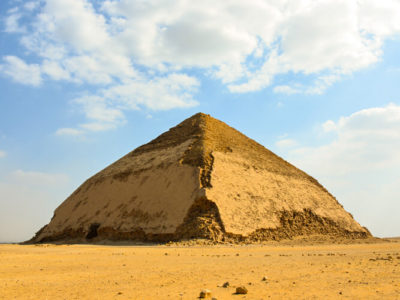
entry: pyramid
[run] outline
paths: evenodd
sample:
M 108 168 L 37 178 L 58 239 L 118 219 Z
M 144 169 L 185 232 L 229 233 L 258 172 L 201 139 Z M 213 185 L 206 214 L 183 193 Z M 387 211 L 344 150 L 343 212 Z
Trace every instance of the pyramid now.
M 276 155 L 258 143 L 222 122 L 202 113 L 198 113 L 146 144 L 137 148 L 87 180 L 57 208 L 49 224 L 36 233 L 30 242 L 66 242 L 133 241 L 162 242 L 200 238 L 214 241 L 251 242 L 286 239 L 301 236 L 323 235 L 350 238 L 366 238 L 372 236 L 367 229 L 359 225 L 329 192 L 313 178 Z

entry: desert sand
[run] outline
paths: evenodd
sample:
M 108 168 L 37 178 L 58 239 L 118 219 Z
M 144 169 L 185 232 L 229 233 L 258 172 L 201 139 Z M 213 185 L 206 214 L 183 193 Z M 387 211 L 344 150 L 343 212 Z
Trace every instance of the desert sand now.
M 248 245 L 184 246 L 175 244 L 159 246 L 139 245 L 135 246 L 69 245 L 40 244 L 34 245 L 0 245 L 0 299 L 197 299 L 202 289 L 209 289 L 215 299 L 400 299 L 400 239 L 394 239 L 388 242 L 382 241 L 358 244 L 325 244 L 313 245 L 286 243 L 270 243 L 266 245 Z M 242 285 L 248 289 L 248 295 L 234 295 L 235 288 Z M 229 282 L 229 288 L 221 287 L 225 282 Z

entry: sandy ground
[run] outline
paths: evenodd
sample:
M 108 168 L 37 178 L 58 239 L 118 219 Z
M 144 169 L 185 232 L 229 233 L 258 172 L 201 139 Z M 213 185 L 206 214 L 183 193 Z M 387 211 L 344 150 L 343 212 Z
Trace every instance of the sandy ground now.
M 286 246 L 279 245 L 257 246 L 211 246 L 197 247 L 151 246 L 35 245 L 0 245 L 0 299 L 196 299 L 203 288 L 211 289 L 213 298 L 222 299 L 356 299 L 400 299 L 400 240 L 393 240 L 389 243 L 340 245 Z M 243 284 L 248 290 L 248 295 L 234 295 L 235 287 Z M 220 287 L 227 280 L 231 286 L 227 288 Z M 268 277 L 268 281 L 261 281 L 264 276 Z

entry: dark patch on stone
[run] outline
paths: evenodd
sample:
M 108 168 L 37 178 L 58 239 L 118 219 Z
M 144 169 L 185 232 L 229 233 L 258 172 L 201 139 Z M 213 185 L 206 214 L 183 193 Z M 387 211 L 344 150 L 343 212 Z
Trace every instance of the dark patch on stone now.
M 92 239 L 98 236 L 98 229 L 100 226 L 100 224 L 98 223 L 94 223 L 90 225 L 88 234 L 86 235 L 86 239 Z

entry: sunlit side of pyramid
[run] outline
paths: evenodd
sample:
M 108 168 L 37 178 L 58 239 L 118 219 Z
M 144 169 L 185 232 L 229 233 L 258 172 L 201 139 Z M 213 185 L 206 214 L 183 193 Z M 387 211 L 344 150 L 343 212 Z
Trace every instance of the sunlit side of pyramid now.
M 327 235 L 354 238 L 365 238 L 370 236 L 369 230 L 359 225 L 328 191 L 313 178 L 290 164 L 259 144 L 222 122 L 199 112 L 149 143 L 136 149 L 87 180 L 57 208 L 49 224 L 45 226 L 32 238 L 31 242 L 88 242 L 128 240 L 161 242 L 197 238 L 204 238 L 216 241 L 250 241 L 276 240 L 298 236 Z

